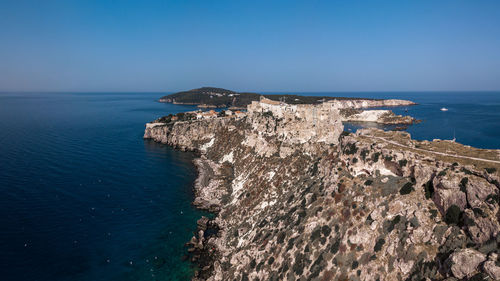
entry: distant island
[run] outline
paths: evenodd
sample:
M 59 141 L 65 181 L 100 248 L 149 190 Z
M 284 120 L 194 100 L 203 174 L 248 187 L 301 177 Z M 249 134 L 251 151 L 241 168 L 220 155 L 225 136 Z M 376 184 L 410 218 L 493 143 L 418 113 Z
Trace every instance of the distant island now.
M 286 94 L 263 94 L 248 92 L 238 92 L 221 88 L 209 87 L 202 87 L 200 88 L 179 92 L 161 97 L 158 102 L 162 102 L 178 104 L 197 105 L 201 108 L 236 108 L 243 109 L 253 101 L 258 101 L 262 96 L 271 100 L 285 102 L 288 104 L 317 104 L 331 100 L 378 100 L 376 99 L 350 98 L 342 97 L 314 96 L 306 96 Z

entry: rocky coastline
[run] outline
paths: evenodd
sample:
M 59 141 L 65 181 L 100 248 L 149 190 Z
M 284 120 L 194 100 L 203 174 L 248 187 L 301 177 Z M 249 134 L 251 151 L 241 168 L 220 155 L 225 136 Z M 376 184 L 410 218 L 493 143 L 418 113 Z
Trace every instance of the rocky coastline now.
M 343 132 L 340 109 L 321 110 L 317 107 L 273 109 L 274 104 L 254 104 L 243 118 L 228 117 L 147 125 L 144 137 L 179 148 L 199 152 L 199 158 L 194 161 L 200 173 L 195 183 L 195 206 L 213 212 L 214 218 L 200 218 L 197 233 L 188 243 L 191 260 L 200 268 L 192 280 L 459 280 L 473 278 L 480 280 L 498 280 L 500 276 L 499 243 L 500 222 L 499 191 L 500 151 L 476 149 L 448 141 L 421 142 L 412 140 L 406 132 L 387 132 L 375 129 L 360 130 L 355 134 Z
M 393 112 L 389 110 L 370 110 L 348 109 L 341 109 L 340 111 L 343 122 L 368 122 L 386 125 L 410 125 L 419 123 L 422 120 L 418 120 L 410 116 L 397 115 Z

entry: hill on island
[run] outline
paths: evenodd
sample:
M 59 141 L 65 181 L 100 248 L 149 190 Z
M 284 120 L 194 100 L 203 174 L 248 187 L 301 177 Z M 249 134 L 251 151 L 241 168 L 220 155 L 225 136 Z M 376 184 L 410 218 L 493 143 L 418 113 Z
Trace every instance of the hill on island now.
M 204 87 L 185 91 L 183 91 L 161 97 L 159 101 L 180 104 L 199 105 L 205 107 L 245 107 L 253 101 L 258 101 L 262 95 L 263 96 L 271 100 L 280 101 L 280 100 L 289 104 L 316 104 L 327 100 L 338 99 L 357 99 L 355 98 L 334 97 L 318 96 L 307 96 L 284 94 L 263 94 L 248 92 L 237 92 L 221 88 L 209 87 Z

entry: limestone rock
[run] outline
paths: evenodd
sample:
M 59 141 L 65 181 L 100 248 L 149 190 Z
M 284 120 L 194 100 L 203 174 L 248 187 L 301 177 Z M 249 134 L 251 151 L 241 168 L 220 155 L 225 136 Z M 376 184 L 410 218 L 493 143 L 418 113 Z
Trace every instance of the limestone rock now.
M 462 211 L 466 207 L 467 201 L 466 194 L 460 190 L 460 179 L 456 177 L 451 177 L 446 175 L 444 176 L 438 176 L 433 179 L 433 184 L 435 191 L 433 196 L 433 200 L 436 204 L 440 210 L 442 214 L 446 214 L 446 212 L 450 206 L 455 205 L 459 207 Z
M 473 276 L 477 271 L 480 264 L 486 260 L 486 256 L 483 254 L 475 250 L 466 248 L 468 249 L 463 249 L 457 250 L 450 255 L 449 260 L 451 266 L 450 268 L 452 273 L 455 277 L 460 279 Z
M 486 179 L 480 177 L 474 176 L 468 176 L 464 183 L 467 193 L 467 200 L 472 208 L 479 208 L 488 196 L 493 195 L 498 195 L 498 189 L 494 185 L 489 183 Z
M 468 209 L 464 211 L 464 215 L 466 222 L 467 228 L 470 234 L 471 239 L 475 242 L 479 244 L 483 243 L 497 236 L 500 230 L 500 226 L 497 220 L 491 218 L 495 215 L 488 215 L 489 210 L 482 211 L 479 209 L 483 215 L 479 214 L 476 215 L 472 209 Z
M 489 260 L 484 263 L 483 267 L 486 273 L 494 280 L 500 280 L 500 267 L 493 261 Z

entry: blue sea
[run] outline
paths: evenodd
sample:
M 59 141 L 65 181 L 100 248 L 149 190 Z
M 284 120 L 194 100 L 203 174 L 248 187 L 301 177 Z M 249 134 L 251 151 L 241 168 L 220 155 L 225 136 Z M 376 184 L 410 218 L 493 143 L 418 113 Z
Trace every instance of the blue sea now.
M 188 280 L 195 269 L 183 258 L 186 252 L 183 244 L 189 240 L 196 226 L 196 220 L 204 214 L 192 207 L 192 187 L 196 174 L 191 153 L 176 151 L 166 146 L 142 139 L 145 123 L 165 114 L 191 110 L 195 107 L 157 103 L 161 93 L 0 93 L 0 280 L 80 281 L 111 280 Z M 458 142 L 482 148 L 500 148 L 500 93 L 488 92 L 453 92 L 393 93 L 313 93 L 320 95 L 410 99 L 420 104 L 406 108 L 393 108 L 398 113 L 411 115 L 424 121 L 407 129 L 415 139 L 451 139 L 455 135 Z M 347 124 L 347 129 L 355 130 L 357 125 Z M 449 108 L 447 112 L 439 111 L 443 107 Z

